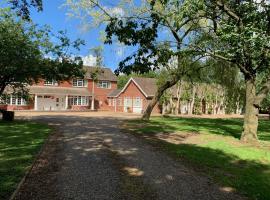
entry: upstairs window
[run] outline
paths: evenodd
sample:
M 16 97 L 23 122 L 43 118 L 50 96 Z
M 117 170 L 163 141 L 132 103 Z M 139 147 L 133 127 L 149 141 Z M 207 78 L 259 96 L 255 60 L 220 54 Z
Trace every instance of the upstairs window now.
M 45 80 L 44 85 L 47 86 L 54 86 L 58 85 L 57 81 L 53 80 Z
M 97 87 L 99 88 L 110 89 L 111 87 L 111 82 L 107 81 L 100 81 L 97 83 Z
M 73 79 L 72 85 L 74 86 L 72 87 L 86 87 L 87 83 L 86 80 L 82 79 Z

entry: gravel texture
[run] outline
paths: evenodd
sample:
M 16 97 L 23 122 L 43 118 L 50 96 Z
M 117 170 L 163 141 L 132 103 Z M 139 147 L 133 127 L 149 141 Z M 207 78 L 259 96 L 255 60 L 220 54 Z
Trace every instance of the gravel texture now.
M 39 121 L 48 123 L 57 129 L 61 136 L 52 138 L 49 143 L 54 144 L 49 148 L 45 148 L 42 158 L 38 160 L 37 166 L 26 180 L 16 198 L 17 199 L 67 199 L 90 200 L 98 199 L 102 200 L 111 199 L 136 199 L 201 200 L 212 200 L 210 199 L 222 200 L 245 199 L 235 193 L 213 183 L 210 179 L 187 168 L 164 153 L 156 149 L 141 139 L 120 130 L 119 126 L 122 119 L 128 118 L 127 115 L 105 115 L 91 113 L 86 116 L 74 115 L 68 116 L 68 114 L 48 115 L 29 117 Z

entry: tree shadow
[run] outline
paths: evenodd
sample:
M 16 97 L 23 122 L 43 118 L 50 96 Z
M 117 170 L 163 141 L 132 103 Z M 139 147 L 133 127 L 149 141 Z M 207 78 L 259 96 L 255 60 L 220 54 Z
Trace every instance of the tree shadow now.
M 228 136 L 231 136 L 235 138 L 240 139 L 243 128 L 243 119 L 221 119 L 193 118 L 171 117 L 165 117 L 160 120 L 151 120 L 150 122 L 134 122 L 139 124 L 144 123 L 144 127 L 140 128 L 140 132 L 148 132 L 151 134 L 159 133 L 160 132 L 165 133 L 169 133 L 174 131 L 195 132 L 204 132 L 212 134 Z M 258 133 L 259 140 L 270 141 L 270 129 L 269 120 L 265 120 L 261 119 L 259 122 Z
M 59 175 L 55 183 L 51 183 L 51 187 L 55 187 L 61 197 L 80 198 L 82 194 L 89 199 L 128 199 L 127 193 L 134 197 L 138 194 L 144 193 L 150 200 L 153 195 L 164 195 L 164 199 L 245 199 L 234 193 L 234 189 L 238 192 L 259 200 L 268 199 L 270 195 L 269 186 L 270 169 L 268 165 L 260 163 L 253 160 L 242 160 L 235 156 L 227 154 L 222 151 L 190 144 L 181 144 L 177 145 L 154 139 L 149 136 L 148 141 L 152 143 L 154 148 L 147 146 L 142 139 L 126 134 L 127 130 L 123 128 L 121 134 L 119 130 L 119 124 L 114 122 L 116 119 L 112 117 L 88 117 L 66 116 L 44 116 L 35 118 L 36 120 L 46 122 L 52 125 L 57 129 L 62 131 L 65 135 L 61 139 L 63 147 L 61 151 L 62 156 L 51 160 L 61 160 L 61 165 L 57 173 L 54 171 L 51 176 Z M 146 134 L 154 136 L 157 132 L 168 133 L 179 130 L 179 128 L 163 122 L 149 123 L 138 121 L 133 121 L 135 128 L 142 128 L 147 124 L 153 126 L 147 129 L 150 132 Z M 46 194 L 46 185 L 40 180 L 38 176 L 33 175 L 33 181 L 41 181 L 36 191 L 31 188 L 25 189 L 25 194 L 34 194 L 37 199 L 40 191 Z M 195 173 L 193 170 L 205 173 L 218 181 L 220 185 L 215 184 L 199 173 Z M 179 159 L 180 163 L 177 163 L 172 159 L 161 151 L 157 151 L 157 149 L 164 149 L 175 158 Z M 197 130 L 195 121 L 191 127 L 184 127 L 183 130 Z M 215 127 L 212 122 L 206 121 L 205 124 L 211 127 Z M 101 186 L 93 189 L 86 189 L 95 185 Z M 174 193 L 170 192 L 172 187 L 177 187 Z M 149 185 L 151 185 L 150 191 L 144 191 Z M 202 122 L 197 122 L 201 128 L 203 126 Z M 69 187 L 76 188 L 68 191 Z M 112 152 L 116 153 L 117 155 L 112 156 Z M 152 127 L 156 130 L 151 132 Z M 238 122 L 233 122 L 238 126 Z M 146 133 L 141 130 L 141 134 Z M 187 168 L 182 168 L 184 164 Z M 136 189 L 140 185 L 140 190 Z
M 32 184 L 28 182 L 23 190 L 19 199 L 32 199 L 28 196 L 31 195 L 37 199 L 45 199 L 40 197 L 40 193 L 45 195 L 49 187 L 53 187 L 58 196 L 50 198 L 53 199 L 91 199 L 157 199 L 156 196 L 160 199 L 195 199 L 199 200 L 216 199 L 224 200 L 231 199 L 238 199 L 239 196 L 232 191 L 227 191 L 222 187 L 216 185 L 206 177 L 200 175 L 189 169 L 184 168 L 183 165 L 177 163 L 165 154 L 146 144 L 144 140 L 134 137 L 119 130 L 119 124 L 114 117 L 87 117 L 65 116 L 43 116 L 35 119 L 50 124 L 63 133 L 61 139 L 62 150 L 58 154 L 60 156 L 53 159 L 47 159 L 49 165 L 61 165 L 55 168 L 60 171 L 52 171 L 49 175 L 46 167 L 38 169 L 44 172 L 39 172 L 35 170 L 35 174 L 30 175 L 31 179 L 28 179 Z M 56 181 L 54 182 L 44 182 L 44 177 L 39 174 L 45 173 L 48 179 Z M 29 185 L 37 185 L 40 187 L 29 187 Z M 61 160 L 58 164 L 53 162 Z M 51 156 L 58 156 L 55 153 Z M 38 163 L 36 166 L 43 166 Z
M 169 154 L 195 170 L 208 174 L 216 180 L 222 185 L 226 187 L 231 187 L 236 189 L 240 193 L 248 196 L 254 199 L 262 200 L 269 199 L 270 195 L 270 165 L 260 163 L 254 160 L 241 160 L 236 156 L 229 154 L 227 154 L 222 151 L 206 147 L 203 147 L 191 144 L 178 144 L 178 145 L 158 140 L 156 140 L 152 143 L 166 150 Z
M 28 123 L 21 121 L 8 122 L 0 121 L 0 185 L 0 199 L 5 199 L 9 196 L 12 191 L 16 189 L 17 184 L 23 176 L 25 174 L 26 168 L 30 166 L 45 139 L 49 134 L 51 130 L 46 125 L 42 125 L 34 123 Z

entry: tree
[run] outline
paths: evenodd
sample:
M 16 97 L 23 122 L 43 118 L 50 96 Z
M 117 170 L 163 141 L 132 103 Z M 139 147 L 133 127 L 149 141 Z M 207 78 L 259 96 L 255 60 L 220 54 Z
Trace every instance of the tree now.
M 209 22 L 207 27 L 202 30 L 202 38 L 196 42 L 197 50 L 201 50 L 203 54 L 235 64 L 239 68 L 243 75 L 245 80 L 245 110 L 243 131 L 240 139 L 244 142 L 257 142 L 258 112 L 261 104 L 267 95 L 270 89 L 270 42 L 270 8 L 269 1 L 256 1 L 244 0 L 240 1 L 224 0 L 206 0 L 201 8 L 202 17 Z M 260 87 L 257 84 L 258 78 L 261 74 L 265 74 Z
M 8 0 L 8 2 L 12 5 L 12 9 L 16 10 L 17 14 L 23 18 L 23 19 L 30 20 L 30 11 L 28 10 L 32 7 L 35 7 L 38 11 L 42 11 L 43 7 L 42 6 L 42 0 Z
M 82 61 L 80 57 L 74 57 L 67 49 L 74 48 L 78 50 L 83 41 L 79 40 L 72 42 L 65 36 L 65 32 L 60 32 L 59 35 L 53 35 L 47 27 L 43 28 L 39 28 L 30 22 L 21 19 L 16 17 L 7 9 L 0 11 L 0 96 L 2 96 L 7 86 L 12 87 L 15 92 L 26 93 L 25 86 L 30 85 L 42 79 L 55 80 L 57 81 L 68 80 L 72 77 L 83 77 Z M 59 43 L 55 44 L 49 39 L 53 36 L 55 40 L 58 39 Z
M 102 71 L 103 62 L 103 58 L 102 54 L 103 52 L 103 48 L 100 46 L 98 46 L 91 49 L 90 50 L 93 54 L 96 59 L 95 66 L 95 70 L 92 71 L 90 75 L 90 76 L 92 80 L 92 95 L 91 106 L 91 110 L 95 110 L 95 83 L 99 82 L 98 81 L 98 76 L 100 73 L 104 73 Z
M 142 73 L 168 66 L 168 62 L 175 56 L 179 66 L 171 72 L 168 78 L 158 89 L 153 99 L 144 112 L 143 119 L 148 120 L 153 109 L 165 90 L 177 83 L 182 75 L 186 73 L 186 69 L 181 66 L 181 59 L 188 55 L 189 53 L 186 47 L 189 42 L 188 36 L 191 37 L 198 27 L 199 22 L 199 18 L 196 17 L 198 11 L 193 11 L 192 6 L 193 0 L 189 0 L 180 2 L 175 0 L 163 1 L 143 1 L 141 5 L 135 9 L 131 9 L 125 10 L 125 8 L 130 8 L 137 5 L 130 2 L 125 5 L 120 5 L 116 8 L 124 10 L 120 13 L 116 13 L 114 8 L 105 6 L 99 0 L 83 0 L 77 1 L 67 0 L 67 4 L 71 9 L 74 14 L 85 15 L 84 19 L 89 19 L 97 25 L 105 23 L 106 38 L 105 43 L 110 44 L 115 40 L 126 46 L 136 47 L 136 51 L 121 62 L 119 63 L 119 67 L 115 73 L 124 73 L 129 74 L 133 72 L 138 73 Z M 166 34 L 160 35 L 166 31 Z
M 158 72 L 149 71 L 148 73 L 140 74 L 136 73 L 132 73 L 128 75 L 124 74 L 118 76 L 117 87 L 118 89 L 122 89 L 126 84 L 131 77 L 143 77 L 152 78 L 156 78 L 158 77 L 160 73 Z

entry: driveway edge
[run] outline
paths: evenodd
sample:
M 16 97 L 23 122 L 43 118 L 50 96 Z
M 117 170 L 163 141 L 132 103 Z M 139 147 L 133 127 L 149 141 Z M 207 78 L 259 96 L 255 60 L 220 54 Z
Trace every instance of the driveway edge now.
M 54 127 L 50 126 L 49 126 L 52 130 L 52 131 L 48 137 L 47 137 L 45 141 L 42 145 L 38 153 L 36 154 L 34 159 L 29 169 L 27 170 L 26 170 L 25 174 L 21 180 L 17 185 L 16 189 L 15 190 L 10 197 L 9 200 L 15 200 L 15 198 L 17 195 L 26 179 L 29 175 L 33 169 L 41 155 L 48 143 L 52 135 L 54 135 L 56 133 L 56 129 Z

